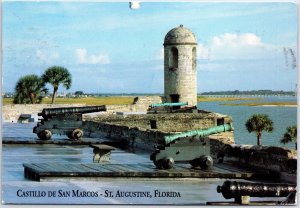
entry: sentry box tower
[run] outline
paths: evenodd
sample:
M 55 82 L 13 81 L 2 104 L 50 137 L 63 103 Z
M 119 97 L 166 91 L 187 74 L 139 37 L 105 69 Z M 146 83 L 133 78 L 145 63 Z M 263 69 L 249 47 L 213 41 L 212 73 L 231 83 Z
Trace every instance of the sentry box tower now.
M 172 103 L 183 102 L 187 102 L 189 106 L 197 106 L 197 87 L 196 52 L 197 42 L 194 34 L 188 29 L 181 25 L 178 27 L 174 28 L 167 33 L 164 40 L 164 94 L 166 101 Z

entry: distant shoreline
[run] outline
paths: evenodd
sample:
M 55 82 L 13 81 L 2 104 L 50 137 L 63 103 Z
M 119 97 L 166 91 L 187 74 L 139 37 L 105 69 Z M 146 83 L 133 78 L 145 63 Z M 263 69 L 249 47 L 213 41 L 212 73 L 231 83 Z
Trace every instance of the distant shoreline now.
M 250 103 L 224 103 L 220 105 L 229 106 L 241 106 L 258 107 L 256 106 L 265 107 L 297 107 L 297 102 L 262 102 L 252 103 L 248 102 Z
M 260 106 L 267 107 L 297 107 L 297 105 L 262 105 Z

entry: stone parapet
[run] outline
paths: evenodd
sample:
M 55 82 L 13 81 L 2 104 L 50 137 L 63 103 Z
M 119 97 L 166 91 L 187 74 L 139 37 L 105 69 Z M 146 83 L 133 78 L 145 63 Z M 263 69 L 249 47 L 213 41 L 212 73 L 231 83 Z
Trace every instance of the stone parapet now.
M 164 136 L 170 135 L 175 133 L 156 129 L 145 129 L 141 127 L 133 126 L 122 125 L 114 123 L 107 123 L 91 121 L 86 121 L 84 124 L 84 131 L 91 132 L 93 137 L 105 137 L 111 140 L 119 142 L 126 140 L 131 148 L 136 148 L 145 150 L 150 151 L 154 151 L 154 145 L 162 145 L 164 142 Z M 223 148 L 225 144 L 230 144 L 234 143 L 233 132 L 226 132 L 224 133 L 217 134 L 218 136 L 213 139 L 212 137 L 211 139 L 210 145 L 212 156 L 217 159 L 218 150 Z
M 232 144 L 224 145 L 224 147 L 220 152 L 219 157 L 223 157 L 223 162 L 228 162 L 255 169 L 260 169 L 267 170 L 279 173 L 281 177 L 282 176 L 287 175 L 293 175 L 296 179 L 297 169 L 297 152 L 293 150 L 286 148 L 282 147 L 266 146 L 242 145 Z M 281 178 L 282 180 L 290 180 L 290 182 L 294 181 L 289 179 L 294 177 L 289 177 L 287 178 Z
M 40 112 L 45 108 L 53 108 L 76 107 L 82 107 L 87 105 L 85 104 L 81 104 L 77 103 L 79 104 L 15 104 L 3 105 L 2 108 L 2 121 L 7 122 L 17 122 L 21 114 L 32 114 L 36 115 Z M 162 97 L 158 96 L 142 96 L 140 97 L 136 97 L 134 100 L 133 104 L 123 105 L 107 105 L 107 112 L 105 113 L 112 114 L 118 112 L 146 112 L 149 106 L 154 103 L 161 103 L 162 101 Z M 101 114 L 101 115 L 104 113 L 96 113 L 94 114 L 90 114 L 86 116 L 89 117 L 93 117 L 94 115 Z
M 121 125 L 131 127 L 138 127 L 144 129 L 148 129 L 164 131 L 169 132 L 182 132 L 192 130 L 204 129 L 212 127 L 217 125 L 218 119 L 223 120 L 224 118 L 224 122 L 227 123 L 231 122 L 231 118 L 227 116 L 218 114 L 210 113 L 173 113 L 169 114 L 151 114 L 129 115 L 110 115 L 108 114 L 104 115 L 102 114 L 97 116 L 89 117 L 85 117 L 86 120 L 94 121 L 100 123 L 107 123 Z
M 2 108 L 2 121 L 7 122 L 17 122 L 21 114 L 30 114 L 37 115 L 40 111 L 41 113 L 44 108 L 50 108 L 69 107 L 78 107 L 87 106 L 84 104 L 38 104 L 11 104 L 9 105 L 3 105 Z

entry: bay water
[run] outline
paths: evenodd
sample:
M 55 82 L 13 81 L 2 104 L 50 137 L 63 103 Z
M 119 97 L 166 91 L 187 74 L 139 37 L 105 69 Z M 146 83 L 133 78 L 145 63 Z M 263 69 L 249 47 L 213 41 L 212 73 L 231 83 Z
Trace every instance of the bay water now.
M 256 144 L 256 133 L 249 133 L 245 126 L 246 121 L 254 114 L 267 114 L 272 121 L 273 121 L 274 129 L 272 133 L 264 132 L 262 133 L 261 142 L 262 145 L 279 146 L 287 147 L 295 149 L 295 145 L 293 142 L 284 145 L 279 142 L 285 132 L 287 127 L 293 125 L 297 125 L 297 107 L 263 106 L 231 106 L 221 105 L 227 103 L 268 102 L 282 102 L 297 101 L 297 97 L 293 96 L 266 96 L 259 100 L 252 100 L 230 101 L 204 102 L 198 103 L 198 109 L 206 110 L 231 116 L 233 119 L 235 142 L 238 144 Z

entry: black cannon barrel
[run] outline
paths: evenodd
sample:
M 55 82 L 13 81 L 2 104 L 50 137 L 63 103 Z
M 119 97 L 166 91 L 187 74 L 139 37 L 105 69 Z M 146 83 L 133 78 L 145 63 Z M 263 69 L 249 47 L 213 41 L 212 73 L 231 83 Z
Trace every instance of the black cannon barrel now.
M 78 113 L 82 114 L 95 112 L 106 111 L 106 106 L 104 105 L 100 105 L 102 106 L 93 106 L 79 107 L 75 107 L 57 108 L 47 108 L 43 109 L 42 113 L 37 114 L 40 116 L 43 116 L 43 118 L 51 116 L 54 116 L 59 114 L 63 114 Z
M 276 183 L 278 184 L 262 183 L 250 183 L 246 182 L 228 181 L 228 180 L 224 182 L 222 186 L 218 186 L 217 188 L 217 192 L 222 194 L 225 199 L 236 198 L 241 196 L 260 197 L 286 197 L 291 193 L 295 193 L 296 191 L 296 185 L 288 184 L 282 184 Z

